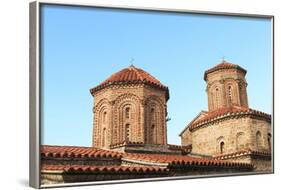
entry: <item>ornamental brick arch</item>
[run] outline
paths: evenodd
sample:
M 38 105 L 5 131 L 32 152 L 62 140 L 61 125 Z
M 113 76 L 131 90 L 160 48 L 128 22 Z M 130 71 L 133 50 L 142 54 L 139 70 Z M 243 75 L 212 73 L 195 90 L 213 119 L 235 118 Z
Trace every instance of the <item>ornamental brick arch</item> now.
M 226 144 L 224 136 L 219 136 L 221 137 L 218 137 L 216 141 L 217 141 L 217 146 L 216 150 L 217 148 L 217 153 L 220 154 L 222 154 L 226 152 L 226 147 L 225 149 L 226 145 Z
M 107 105 L 109 105 L 110 104 L 108 99 L 106 98 L 104 98 L 100 100 L 93 108 L 93 110 L 94 114 L 99 111 L 102 107 L 102 106 Z
M 144 130 L 145 136 L 145 142 L 149 144 L 166 144 L 166 128 L 165 121 L 166 111 L 166 107 L 164 103 L 159 97 L 155 96 L 151 96 L 145 99 L 145 126 Z
M 239 79 L 238 84 L 239 97 L 241 105 L 244 106 L 248 107 L 248 103 L 247 90 L 247 82 L 244 80 L 240 80 Z
M 116 98 L 113 110 L 114 115 L 113 116 L 113 134 L 112 138 L 113 140 L 113 144 L 116 144 L 121 143 L 125 141 L 132 142 L 140 142 L 141 140 L 141 135 L 140 118 L 141 120 L 140 107 L 141 102 L 140 100 L 136 95 L 132 94 L 123 94 Z
M 108 137 L 110 129 L 109 123 L 109 119 L 108 114 L 109 116 L 109 110 L 108 106 L 103 106 L 98 113 L 98 132 L 100 137 L 100 141 L 99 143 L 101 147 L 108 147 L 109 142 L 108 141 Z
M 239 87 L 238 83 L 235 79 L 229 78 L 230 79 L 226 79 L 224 83 L 225 91 L 225 101 L 227 106 L 229 107 L 233 105 L 240 105 L 239 91 Z
M 93 109 L 94 114 L 94 118 L 93 137 L 93 146 L 97 146 L 106 148 L 109 146 L 110 142 L 108 141 L 108 137 L 110 134 L 111 130 L 110 126 L 111 108 L 108 99 L 103 98 L 105 99 L 102 99 L 97 103 Z
M 223 90 L 221 83 L 218 81 L 217 81 L 211 85 L 208 93 L 209 95 L 209 102 L 210 100 L 209 105 L 210 109 L 213 110 L 219 108 L 223 105 L 222 98 L 222 91 L 223 93 L 222 88 Z

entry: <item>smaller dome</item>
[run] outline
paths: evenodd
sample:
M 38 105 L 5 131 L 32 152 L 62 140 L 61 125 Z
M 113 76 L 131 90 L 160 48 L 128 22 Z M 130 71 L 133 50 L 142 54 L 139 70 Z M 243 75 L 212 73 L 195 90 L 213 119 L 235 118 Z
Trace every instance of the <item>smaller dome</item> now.
M 224 69 L 237 69 L 245 73 L 245 75 L 247 71 L 243 68 L 236 64 L 233 64 L 224 60 L 221 63 L 211 68 L 206 71 L 205 72 L 204 76 L 204 80 L 206 80 L 208 74 L 209 74 L 216 71 Z
M 167 94 L 167 99 L 169 98 L 168 87 L 164 85 L 158 80 L 145 71 L 132 65 L 131 66 L 111 75 L 110 77 L 97 86 L 89 90 L 92 94 L 108 86 L 113 85 L 132 84 L 145 84 L 150 86 L 153 87 L 165 90 Z

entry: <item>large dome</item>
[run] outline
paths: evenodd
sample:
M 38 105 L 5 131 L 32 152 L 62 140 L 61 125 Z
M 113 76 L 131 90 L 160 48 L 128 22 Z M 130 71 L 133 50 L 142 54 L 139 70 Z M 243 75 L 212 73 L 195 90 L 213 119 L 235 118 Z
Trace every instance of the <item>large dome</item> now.
M 144 84 L 157 88 L 162 89 L 166 91 L 168 96 L 168 87 L 164 85 L 158 80 L 145 71 L 132 65 L 131 66 L 111 75 L 110 77 L 97 86 L 93 88 L 90 90 L 92 94 L 108 86 L 113 85 L 133 84 Z

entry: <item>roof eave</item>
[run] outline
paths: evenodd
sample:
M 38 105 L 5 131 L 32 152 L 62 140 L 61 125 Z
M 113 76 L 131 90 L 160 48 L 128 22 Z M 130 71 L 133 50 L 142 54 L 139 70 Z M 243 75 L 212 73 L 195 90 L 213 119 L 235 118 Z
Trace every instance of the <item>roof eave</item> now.
M 204 72 L 204 78 L 205 82 L 207 79 L 207 75 L 214 72 L 219 70 L 230 69 L 236 69 L 241 71 L 245 73 L 246 74 L 247 74 L 247 70 L 238 65 L 234 66 L 236 67 L 230 68 L 216 68 L 218 69 L 214 68 L 208 69 L 208 70 Z

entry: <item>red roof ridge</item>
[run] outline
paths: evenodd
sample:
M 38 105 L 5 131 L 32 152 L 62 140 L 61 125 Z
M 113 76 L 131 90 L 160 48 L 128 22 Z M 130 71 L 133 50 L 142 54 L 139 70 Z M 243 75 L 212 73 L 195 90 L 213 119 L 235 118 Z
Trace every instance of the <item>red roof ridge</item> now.
M 98 149 L 94 147 L 81 146 L 69 145 L 41 145 L 41 148 L 44 147 L 42 148 L 47 147 L 52 147 L 61 148 L 59 147 L 63 148 L 67 148 L 65 147 L 72 148 L 93 148 Z
M 181 132 L 179 135 L 180 136 L 186 131 L 190 124 L 191 123 L 195 122 L 202 114 L 206 114 L 209 112 L 205 110 L 201 110 L 196 116 L 195 118 L 190 121 L 188 125 L 186 125 L 186 126 Z
M 271 119 L 271 115 L 248 107 L 234 105 L 230 107 L 225 107 L 221 108 L 211 111 L 207 112 L 206 115 L 201 118 L 197 120 L 192 120 L 188 125 L 188 126 L 190 129 L 191 130 L 195 128 L 197 128 L 197 126 L 200 126 L 204 124 L 214 120 L 219 119 L 222 117 L 226 117 L 231 116 L 234 114 L 254 114 L 259 116 L 264 117 L 269 120 Z
M 142 81 L 144 80 L 140 73 L 139 72 L 134 65 L 132 65 L 128 68 L 134 70 L 138 76 Z

